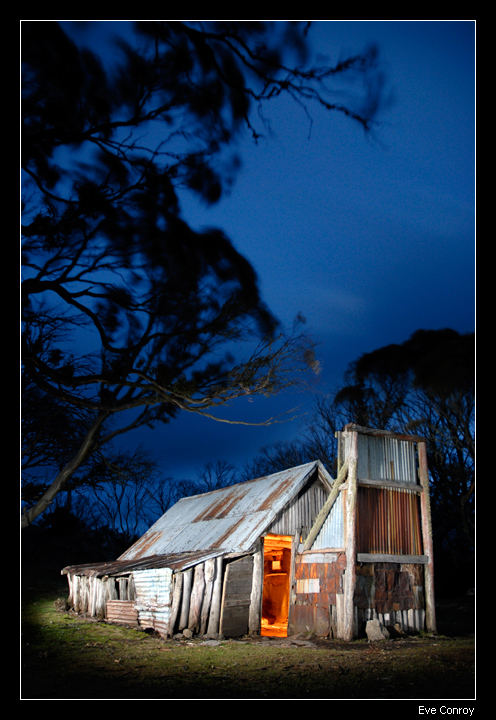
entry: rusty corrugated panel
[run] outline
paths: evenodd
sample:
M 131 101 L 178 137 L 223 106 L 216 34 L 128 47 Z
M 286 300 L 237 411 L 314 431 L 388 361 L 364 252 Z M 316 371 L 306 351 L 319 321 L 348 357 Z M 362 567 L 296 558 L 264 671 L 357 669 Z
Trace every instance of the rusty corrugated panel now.
M 321 464 L 316 461 L 268 476 L 200 495 L 182 499 L 161 517 L 140 540 L 121 556 L 119 560 L 133 560 L 150 555 L 174 554 L 195 551 L 206 551 L 223 547 L 226 552 L 248 552 L 261 534 L 266 531 L 278 514 L 298 492 L 312 475 L 318 473 L 328 477 Z M 328 484 L 333 483 L 329 477 Z
M 419 500 L 416 493 L 405 490 L 378 488 L 360 488 L 358 495 L 357 552 L 362 553 L 378 553 L 404 555 L 422 555 L 421 527 L 420 523 Z
M 148 532 L 115 562 L 90 564 L 65 567 L 62 573 L 92 577 L 129 573 L 138 570 L 169 567 L 175 570 L 181 570 L 210 558 L 231 552 L 249 552 L 262 533 L 272 532 L 277 520 L 291 525 L 291 532 L 281 534 L 295 534 L 307 521 L 311 525 L 332 483 L 332 479 L 319 462 L 313 462 L 298 467 L 212 492 L 180 500 L 151 527 Z M 319 487 L 307 497 L 298 498 L 298 493 L 312 477 Z
M 148 532 L 141 538 L 135 543 L 136 551 L 136 557 L 146 557 L 152 554 L 152 552 L 149 552 L 149 548 L 153 547 L 158 538 L 158 533 Z
M 123 623 L 133 625 L 137 625 L 138 621 L 138 613 L 136 609 L 134 601 L 108 600 L 106 605 L 107 613 L 107 620 L 110 622 Z
M 419 500 L 417 494 L 407 489 L 398 489 L 375 487 L 360 487 L 358 492 L 357 551 L 361 553 L 380 553 L 394 555 L 418 555 L 422 554 Z M 358 480 L 389 481 L 414 485 L 418 485 L 417 437 L 397 436 L 387 433 L 382 434 L 374 432 L 370 435 L 366 429 L 350 427 L 358 433 L 358 459 L 357 474 Z M 342 433 L 340 439 L 343 462 L 348 454 L 351 437 L 349 433 Z

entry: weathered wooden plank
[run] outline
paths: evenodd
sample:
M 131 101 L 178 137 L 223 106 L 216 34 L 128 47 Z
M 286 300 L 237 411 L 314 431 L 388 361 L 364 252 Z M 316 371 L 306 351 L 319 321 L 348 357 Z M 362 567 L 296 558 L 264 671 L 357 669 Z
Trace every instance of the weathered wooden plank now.
M 263 565 L 264 561 L 263 552 L 263 547 L 253 555 L 252 588 L 250 597 L 249 620 L 249 626 L 248 630 L 249 634 L 259 634 L 261 629 L 262 595 L 263 597 Z
M 418 445 L 419 469 L 419 478 L 424 491 L 421 496 L 421 511 L 422 523 L 423 545 L 424 553 L 428 556 L 429 560 L 425 567 L 424 578 L 425 576 L 425 590 L 426 612 L 425 617 L 426 627 L 429 632 L 436 632 L 436 620 L 434 590 L 433 544 L 432 535 L 428 469 L 426 443 L 421 441 Z
M 183 574 L 183 583 L 182 602 L 179 626 L 179 630 L 181 631 L 187 627 L 189 616 L 189 609 L 191 588 L 193 572 L 193 568 L 188 568 Z
M 181 607 L 181 601 L 183 582 L 183 573 L 176 573 L 174 577 L 174 588 L 173 592 L 171 612 L 169 620 L 168 634 L 170 635 L 174 634 L 174 630 Z
M 364 435 L 368 435 L 378 437 L 390 437 L 404 441 L 413 442 L 425 442 L 425 438 L 416 435 L 400 434 L 396 432 L 378 429 L 375 429 L 357 425 L 354 423 L 350 423 L 345 426 L 344 431 L 357 432 Z
M 421 485 L 412 483 L 389 480 L 378 480 L 365 478 L 361 478 L 358 482 L 358 487 L 372 487 L 395 488 L 405 490 L 409 490 L 413 492 L 422 493 L 423 489 Z
M 119 600 L 119 592 L 117 589 L 116 582 L 113 577 L 109 577 L 104 583 L 106 591 L 107 604 L 109 600 Z
M 229 594 L 251 594 L 252 584 L 250 580 L 244 579 L 232 580 L 230 577 Z
M 238 607 L 227 608 L 223 608 L 221 631 L 221 634 L 227 637 L 238 637 L 247 634 L 248 628 L 248 607 Z
M 204 563 L 200 563 L 194 567 L 194 576 L 193 585 L 191 593 L 189 614 L 188 623 L 188 628 L 197 634 L 200 630 L 201 618 L 201 609 L 203 600 L 204 588 L 205 584 L 204 577 Z
M 231 595 L 224 600 L 223 608 L 234 607 L 249 607 L 250 603 L 250 596 L 246 594 L 238 594 L 236 595 Z
M 204 635 L 206 631 L 210 609 L 211 600 L 213 591 L 213 587 L 215 575 L 215 559 L 212 558 L 206 561 L 204 565 L 204 595 L 202 605 L 200 621 L 200 634 Z
M 336 623 L 336 632 L 339 639 L 344 639 L 344 593 L 336 593 L 336 618 L 335 616 Z
M 253 556 L 250 555 L 229 563 L 226 568 L 220 622 L 220 633 L 225 636 L 234 637 L 248 633 L 251 592 L 251 585 L 253 574 Z M 246 588 L 248 577 L 250 586 L 249 592 L 236 593 L 236 588 L 242 586 Z
M 425 555 L 402 555 L 362 553 L 357 553 L 357 562 L 372 563 L 382 562 L 391 563 L 416 564 L 426 564 L 429 562 L 429 558 Z
M 357 504 L 357 475 L 358 453 L 358 439 L 357 432 L 352 432 L 348 458 L 348 485 L 346 501 L 346 570 L 344 576 L 344 619 L 343 626 L 344 640 L 351 641 L 354 635 L 354 594 L 356 575 L 355 565 L 356 549 L 356 526 Z
M 223 557 L 217 557 L 215 563 L 215 573 L 211 605 L 207 630 L 207 634 L 211 635 L 215 635 L 219 632 L 219 627 L 221 608 L 222 595 L 223 577 L 222 569 L 223 567 Z

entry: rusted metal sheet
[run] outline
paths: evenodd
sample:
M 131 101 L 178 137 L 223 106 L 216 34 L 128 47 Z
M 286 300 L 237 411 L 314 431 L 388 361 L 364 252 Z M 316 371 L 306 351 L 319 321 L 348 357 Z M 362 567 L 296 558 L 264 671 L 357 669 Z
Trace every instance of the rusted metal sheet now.
M 325 637 L 330 634 L 331 626 L 330 608 L 319 605 L 294 605 L 291 609 L 289 625 L 289 632 L 292 634 L 311 632 L 319 636 Z
M 154 524 L 144 536 L 120 557 L 120 561 L 136 560 L 151 555 L 174 554 L 195 551 L 205 551 L 222 548 L 226 552 L 248 552 L 257 540 L 271 525 L 278 515 L 312 476 L 318 474 L 330 487 L 332 480 L 320 463 L 316 461 L 268 476 L 200 495 L 181 499 Z
M 130 573 L 134 571 L 169 567 L 175 570 L 181 570 L 222 554 L 249 552 L 260 536 L 267 532 L 283 534 L 279 526 L 291 526 L 291 534 L 295 534 L 307 524 L 311 525 L 316 514 L 320 509 L 332 484 L 332 479 L 320 462 L 316 461 L 271 475 L 208 493 L 182 499 L 171 508 L 132 546 L 114 562 L 95 563 L 66 567 L 61 572 L 92 577 Z M 298 493 L 310 480 L 315 485 L 309 494 L 298 497 Z
M 115 601 L 108 600 L 106 605 L 107 611 L 107 620 L 110 622 L 121 623 L 131 625 L 138 625 L 138 613 L 136 609 L 134 601 L 125 601 L 119 600 Z
M 180 571 L 204 561 L 221 555 L 225 552 L 221 549 L 217 551 L 201 551 L 172 554 L 154 555 L 136 559 L 124 560 L 118 560 L 111 562 L 105 562 L 68 566 L 62 570 L 62 574 L 78 576 L 98 577 L 129 574 L 135 571 L 159 568 L 170 568 L 175 571 Z
M 312 552 L 297 555 L 295 568 L 296 594 L 296 603 L 305 604 L 334 605 L 336 601 L 336 594 L 342 593 L 342 579 L 346 564 L 345 552 L 333 553 L 320 553 Z
M 357 553 L 379 553 L 395 555 L 422 555 L 422 540 L 418 494 L 404 490 L 397 490 L 381 488 L 361 488 L 358 494 Z
M 320 592 L 320 580 L 317 578 L 304 578 L 306 579 L 296 580 L 296 590 L 297 594 L 316 594 Z
M 346 566 L 346 556 L 344 552 L 311 551 L 297 554 L 295 566 L 295 583 L 290 615 L 289 628 L 292 633 L 310 631 L 323 636 L 342 637 L 342 620 L 343 576 Z

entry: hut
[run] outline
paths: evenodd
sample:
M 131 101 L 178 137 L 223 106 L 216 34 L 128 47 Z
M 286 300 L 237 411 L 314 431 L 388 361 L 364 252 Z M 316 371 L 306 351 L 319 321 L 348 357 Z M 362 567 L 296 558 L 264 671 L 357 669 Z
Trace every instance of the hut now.
M 165 637 L 188 630 L 197 635 L 235 637 L 247 634 L 286 636 L 302 632 L 346 640 L 362 637 L 369 619 L 411 633 L 436 630 L 434 606 L 433 566 L 426 444 L 423 438 L 349 425 L 338 433 L 338 465 L 335 479 L 316 461 L 222 489 L 178 500 L 150 529 L 115 562 L 82 565 L 63 568 L 69 583 L 69 601 L 75 611 L 113 621 L 153 628 Z

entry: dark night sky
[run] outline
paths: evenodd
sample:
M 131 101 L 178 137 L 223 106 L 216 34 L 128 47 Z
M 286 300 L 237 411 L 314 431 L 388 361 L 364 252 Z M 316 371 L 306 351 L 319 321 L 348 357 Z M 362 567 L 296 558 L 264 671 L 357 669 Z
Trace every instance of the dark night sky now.
M 322 372 L 313 391 L 327 394 L 341 381 L 347 365 L 360 355 L 391 343 L 402 343 L 417 329 L 453 328 L 461 332 L 473 331 L 475 322 L 475 158 L 475 22 L 468 21 L 315 21 L 312 31 L 313 49 L 330 63 L 345 55 L 361 51 L 373 41 L 378 45 L 389 101 L 378 115 L 379 123 L 370 137 L 346 117 L 312 110 L 313 122 L 309 138 L 309 120 L 297 105 L 287 101 L 266 108 L 273 123 L 274 135 L 255 144 L 248 138 L 240 148 L 243 166 L 230 195 L 208 210 L 183 197 L 184 218 L 194 227 L 219 226 L 255 266 L 265 300 L 284 325 L 289 325 L 299 311 L 307 320 L 307 329 L 318 340 Z M 297 437 L 299 421 L 258 428 L 221 424 L 187 414 L 167 426 L 126 436 L 126 446 L 141 443 L 155 455 L 164 474 L 191 479 L 206 461 L 223 459 L 238 465 L 251 459 L 265 443 Z M 312 395 L 289 395 L 271 401 L 259 398 L 234 405 L 233 416 L 258 421 L 301 404 L 300 414 L 311 409 Z

